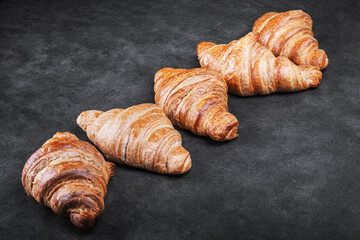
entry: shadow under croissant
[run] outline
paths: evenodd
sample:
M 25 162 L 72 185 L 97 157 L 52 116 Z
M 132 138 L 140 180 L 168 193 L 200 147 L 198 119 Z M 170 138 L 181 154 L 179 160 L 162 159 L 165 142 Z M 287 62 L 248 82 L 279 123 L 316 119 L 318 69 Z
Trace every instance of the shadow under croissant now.
M 132 172 L 138 172 L 142 174 L 142 173 L 147 175 L 149 174 L 155 176 L 159 176 L 160 178 L 164 178 L 164 177 L 168 178 L 172 178 L 177 179 L 183 178 L 191 172 L 191 167 L 190 170 L 183 174 L 162 174 L 157 172 L 146 170 L 148 169 L 134 167 L 130 166 L 124 164 L 116 163 L 116 170 L 117 172 L 119 168 L 120 169 L 123 171 Z
M 234 94 L 230 93 L 228 94 L 236 98 L 245 99 L 258 99 L 266 97 L 271 97 L 284 95 L 285 96 L 290 95 L 294 95 L 294 96 L 298 95 L 303 94 L 306 92 L 316 91 L 321 86 L 321 82 L 319 86 L 319 87 L 314 88 L 310 88 L 305 90 L 293 92 L 289 91 L 290 92 L 275 92 L 270 94 L 266 94 L 262 95 L 260 94 L 252 96 L 241 96 Z
M 181 128 L 178 126 L 174 125 L 174 127 L 181 135 L 183 139 L 183 145 L 188 148 L 186 149 L 191 149 L 191 147 L 187 146 L 187 143 L 186 139 L 189 135 L 189 138 L 196 138 L 197 141 L 203 141 L 208 145 L 215 147 L 218 146 L 222 146 L 230 143 L 234 141 L 236 141 L 237 138 L 241 136 L 240 133 L 238 137 L 230 140 L 224 141 L 216 141 L 212 139 L 207 136 L 200 136 L 188 130 L 185 130 Z M 193 163 L 194 165 L 194 161 L 193 159 Z M 191 152 L 190 153 L 191 155 Z
M 34 205 L 33 208 L 36 208 L 37 213 L 38 213 L 42 216 L 36 221 L 42 221 L 45 223 L 42 225 L 46 225 L 52 228 L 66 229 L 66 231 L 75 234 L 79 234 L 79 236 L 86 236 L 92 232 L 96 227 L 100 219 L 101 222 L 101 215 L 96 219 L 95 223 L 92 228 L 86 229 L 82 229 L 75 227 L 71 221 L 69 221 L 69 216 L 63 216 L 55 214 L 54 213 L 51 208 L 45 207 L 40 207 L 38 203 L 35 201 L 33 201 Z

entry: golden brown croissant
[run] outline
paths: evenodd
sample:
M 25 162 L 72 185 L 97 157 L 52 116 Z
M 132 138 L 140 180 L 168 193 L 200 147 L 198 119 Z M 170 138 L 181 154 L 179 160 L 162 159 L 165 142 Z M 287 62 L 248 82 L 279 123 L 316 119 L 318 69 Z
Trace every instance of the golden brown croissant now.
M 67 217 L 70 216 L 71 222 L 77 227 L 81 229 L 90 229 L 104 209 L 104 200 L 107 190 L 107 184 L 109 180 L 113 175 L 115 168 L 114 164 L 106 161 L 96 148 L 87 142 L 81 141 L 74 135 L 68 132 L 62 133 L 58 132 L 29 158 L 24 167 L 22 174 L 22 183 L 28 195 L 32 197 L 42 205 L 50 207 L 56 214 Z
M 208 42 L 200 42 L 197 48 L 197 52 L 201 66 L 207 68 L 218 71 L 226 81 L 231 93 L 243 96 L 249 96 L 259 94 L 269 94 L 275 92 L 283 92 L 298 91 L 318 86 L 322 78 L 322 74 L 317 67 L 306 65 L 297 66 L 286 57 L 275 57 L 271 51 L 257 42 L 257 35 L 251 32 L 244 37 L 238 40 L 233 41 L 226 45 L 218 45 Z
M 274 12 L 266 13 L 255 22 L 253 26 L 253 32 L 259 33 L 259 42 L 268 48 L 277 56 L 283 56 L 287 57 L 295 63 L 299 65 L 309 65 L 318 66 L 322 71 L 328 64 L 328 59 L 324 50 L 318 48 L 318 43 L 313 34 L 312 27 L 313 22 L 310 16 L 301 10 L 294 10 L 280 13 Z
M 155 103 L 161 106 L 167 116 L 171 119 L 173 123 L 181 127 L 189 130 L 196 134 L 203 136 L 210 136 L 212 139 L 220 141 L 229 140 L 238 136 L 236 132 L 239 124 L 235 116 L 229 113 L 227 102 L 228 98 L 227 93 L 227 84 L 218 73 L 207 69 L 198 68 L 189 70 L 183 69 L 163 68 L 157 72 L 154 79 Z
M 165 115 L 161 108 L 154 104 L 142 104 L 124 109 L 113 109 L 106 112 L 91 110 L 83 112 L 80 114 L 77 120 L 78 125 L 86 132 L 88 137 L 110 160 L 139 168 L 143 168 L 165 174 L 181 174 L 187 172 L 191 166 L 191 161 L 189 152 L 182 147 L 181 135 L 173 127 L 172 123 Z

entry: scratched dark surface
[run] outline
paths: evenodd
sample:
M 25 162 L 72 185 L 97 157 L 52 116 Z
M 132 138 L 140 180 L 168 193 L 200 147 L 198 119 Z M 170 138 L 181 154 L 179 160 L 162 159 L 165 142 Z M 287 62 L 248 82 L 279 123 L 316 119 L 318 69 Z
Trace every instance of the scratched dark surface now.
M 360 16 L 360 7 L 357 1 L 188 1 L 115 1 L 1 1 L 0 6 L 0 115 L 1 122 L 0 141 L 1 152 L 0 169 L 0 239 L 360 239 Z M 196 56 L 196 45 L 201 41 L 226 43 L 243 36 L 251 30 L 253 22 L 263 14 L 270 11 L 286 11 L 299 8 L 310 14 L 314 21 L 313 29 L 322 49 L 328 53 L 330 64 L 324 72 L 322 84 L 316 89 L 296 93 L 242 98 L 229 96 L 229 110 L 240 120 L 239 137 L 231 142 L 219 143 L 203 137 L 199 137 L 178 128 L 183 138 L 183 144 L 191 154 L 193 165 L 188 173 L 179 177 L 166 176 L 118 165 L 114 176 L 108 186 L 104 212 L 91 232 L 83 232 L 75 228 L 68 219 L 58 216 L 26 195 L 20 181 L 22 168 L 29 156 L 57 131 L 70 131 L 83 140 L 88 140 L 85 134 L 76 124 L 75 119 L 81 111 L 90 109 L 107 110 L 114 108 L 123 108 L 146 102 L 153 102 L 153 75 L 161 67 L 189 68 L 200 67 Z

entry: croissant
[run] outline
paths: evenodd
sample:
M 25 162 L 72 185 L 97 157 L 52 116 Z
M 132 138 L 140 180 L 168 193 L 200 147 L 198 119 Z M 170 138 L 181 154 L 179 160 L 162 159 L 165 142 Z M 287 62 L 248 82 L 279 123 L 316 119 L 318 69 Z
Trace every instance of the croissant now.
M 318 42 L 314 37 L 312 30 L 312 26 L 313 22 L 310 16 L 301 10 L 294 10 L 280 13 L 274 12 L 266 13 L 255 22 L 253 26 L 253 32 L 259 33 L 259 42 L 268 48 L 277 56 L 284 56 L 288 58 L 298 65 L 311 65 L 319 67 L 322 71 L 328 64 L 328 59 L 324 50 L 318 48 Z
M 226 81 L 230 92 L 237 95 L 248 96 L 259 94 L 269 94 L 275 92 L 283 92 L 298 91 L 318 86 L 322 78 L 322 73 L 318 68 L 310 65 L 304 65 L 298 66 L 293 63 L 286 57 L 275 57 L 270 50 L 257 42 L 257 35 L 251 32 L 244 37 L 238 40 L 233 41 L 226 45 L 218 45 L 208 42 L 200 42 L 197 48 L 197 52 L 201 66 L 207 68 L 218 71 Z
M 42 205 L 49 207 L 57 214 L 63 216 L 70 217 L 72 223 L 77 227 L 81 229 L 90 229 L 104 209 L 104 200 L 107 190 L 107 184 L 109 180 L 113 175 L 115 168 L 114 163 L 106 162 L 96 148 L 87 142 L 81 141 L 74 135 L 68 132 L 62 133 L 58 132 L 29 158 L 24 167 L 22 174 L 22 183 L 28 195 L 32 197 Z
M 181 135 L 173 127 L 172 123 L 165 115 L 161 108 L 154 104 L 141 104 L 125 109 L 113 109 L 106 112 L 91 110 L 82 112 L 77 119 L 78 125 L 86 132 L 88 137 L 105 155 L 109 159 L 113 161 L 135 167 L 142 168 L 164 174 L 181 174 L 187 172 L 191 166 L 191 161 L 189 152 L 182 147 Z
M 227 93 L 227 84 L 218 73 L 207 69 L 198 68 L 189 70 L 183 69 L 163 68 L 157 72 L 154 79 L 155 103 L 161 107 L 174 124 L 191 131 L 196 134 L 203 136 L 210 136 L 212 139 L 220 141 L 229 140 L 238 136 L 237 131 L 239 123 L 235 116 L 229 113 L 227 102 L 228 98 Z

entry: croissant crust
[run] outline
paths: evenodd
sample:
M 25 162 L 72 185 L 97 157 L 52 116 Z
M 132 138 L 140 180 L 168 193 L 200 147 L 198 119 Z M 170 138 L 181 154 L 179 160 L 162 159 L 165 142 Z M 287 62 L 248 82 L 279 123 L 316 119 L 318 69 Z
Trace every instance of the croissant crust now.
M 301 10 L 294 10 L 280 13 L 274 12 L 266 13 L 255 22 L 253 26 L 253 32 L 259 33 L 259 42 L 268 48 L 277 56 L 284 56 L 288 58 L 298 65 L 311 65 L 319 67 L 322 71 L 328 64 L 328 60 L 327 55 L 324 50 L 318 48 L 318 42 L 314 37 L 312 29 L 313 22 L 310 16 Z
M 209 136 L 213 139 L 219 141 L 230 140 L 238 136 L 236 132 L 239 124 L 235 116 L 229 113 L 227 102 L 228 98 L 227 93 L 227 84 L 217 72 L 206 69 L 197 68 L 188 70 L 184 69 L 163 68 L 156 73 L 154 79 L 155 103 L 161 107 L 174 124 L 191 131 L 196 134 L 203 136 Z
M 72 223 L 77 227 L 81 229 L 88 229 L 92 227 L 97 219 L 104 209 L 104 198 L 106 194 L 108 181 L 113 176 L 115 167 L 113 163 L 106 162 L 101 154 L 90 144 L 80 140 L 74 135 L 68 132 L 62 133 L 58 132 L 29 158 L 24 167 L 22 174 L 22 183 L 28 195 L 32 197 L 42 205 L 49 207 L 57 214 L 66 217 L 70 217 Z
M 217 45 L 209 42 L 200 42 L 197 48 L 197 52 L 201 66 L 218 72 L 226 80 L 230 92 L 237 95 L 248 96 L 259 94 L 269 94 L 275 92 L 287 92 L 304 90 L 312 87 L 316 87 L 320 84 L 322 77 L 322 73 L 317 67 L 309 65 L 304 65 L 298 66 L 285 57 L 275 57 L 272 52 L 257 41 L 257 34 L 251 32 L 239 40 L 235 40 L 228 44 Z
M 154 104 L 141 104 L 125 109 L 113 109 L 106 112 L 91 110 L 83 112 L 80 114 L 77 120 L 78 125 L 86 132 L 89 139 L 104 153 L 106 157 L 113 161 L 135 167 L 142 168 L 164 174 L 181 174 L 187 172 L 191 166 L 191 161 L 189 152 L 182 147 L 182 141 L 179 132 L 174 129 L 172 123 L 165 115 L 161 108 Z

